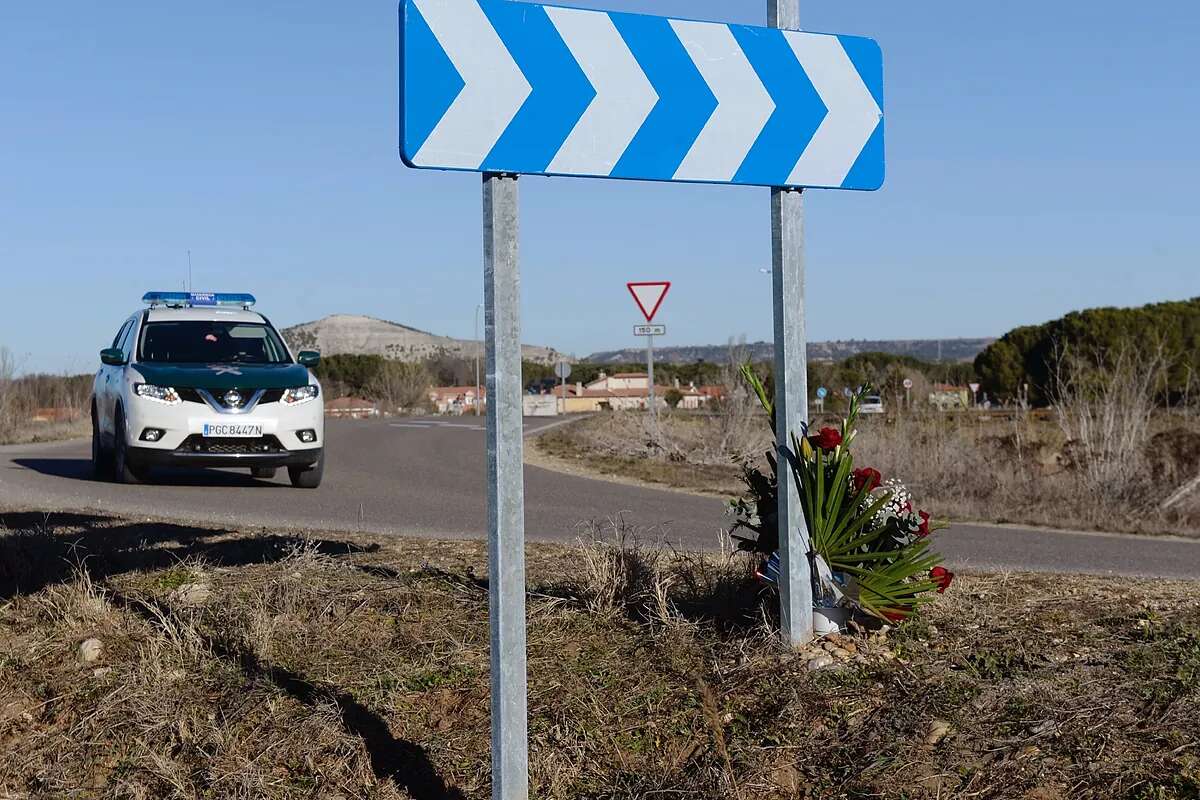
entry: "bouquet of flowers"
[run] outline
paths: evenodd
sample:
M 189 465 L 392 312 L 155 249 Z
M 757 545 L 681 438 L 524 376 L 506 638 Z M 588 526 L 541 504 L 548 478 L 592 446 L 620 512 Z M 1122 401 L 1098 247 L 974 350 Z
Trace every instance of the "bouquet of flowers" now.
M 824 427 L 814 433 L 806 429 L 801 437 L 793 434 L 786 472 L 796 483 L 810 540 L 814 595 L 820 606 L 852 606 L 874 616 L 893 621 L 904 620 L 936 592 L 944 592 L 954 577 L 941 563 L 941 556 L 930 549 L 929 534 L 938 527 L 926 512 L 917 509 L 907 488 L 897 478 L 885 478 L 872 467 L 855 468 L 851 451 L 861 398 L 870 392 L 865 387 L 851 398 L 849 409 L 839 428 Z M 778 459 L 768 452 L 769 473 L 755 466 L 744 465 L 742 472 L 748 495 L 730 503 L 736 520 L 731 533 L 742 549 L 758 552 L 767 559 L 760 574 L 770 582 L 777 571 L 778 555 L 777 515 Z M 774 427 L 773 402 L 751 366 L 744 365 L 741 374 L 758 397 Z M 754 538 L 737 535 L 739 529 L 754 532 Z

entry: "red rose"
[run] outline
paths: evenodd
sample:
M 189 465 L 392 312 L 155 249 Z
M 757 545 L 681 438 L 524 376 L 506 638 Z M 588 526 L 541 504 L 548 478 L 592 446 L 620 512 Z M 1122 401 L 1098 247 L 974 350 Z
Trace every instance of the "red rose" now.
M 816 435 L 810 438 L 810 441 L 814 447 L 827 451 L 832 450 L 842 443 L 842 436 L 836 429 L 829 427 L 825 427 L 820 429 Z
M 854 469 L 852 473 L 852 484 L 856 492 L 862 492 L 864 489 L 869 492 L 881 485 L 881 473 L 873 468 L 867 467 L 863 468 Z
M 930 579 L 938 584 L 938 593 L 944 593 L 947 588 L 951 585 L 955 574 L 942 566 L 936 566 L 930 570 Z
M 930 515 L 924 511 L 918 511 L 921 521 L 918 530 L 919 537 L 924 537 L 930 535 Z

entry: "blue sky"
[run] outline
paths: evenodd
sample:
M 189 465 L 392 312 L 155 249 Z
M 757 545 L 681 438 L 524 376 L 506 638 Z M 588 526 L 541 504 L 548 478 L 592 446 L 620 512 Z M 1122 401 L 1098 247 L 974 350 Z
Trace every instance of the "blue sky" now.
M 0 11 L 0 343 L 16 352 L 25 369 L 91 371 L 99 349 L 147 289 L 181 287 L 191 248 L 196 288 L 255 292 L 264 311 L 280 326 L 335 313 L 365 313 L 445 334 L 470 337 L 482 286 L 479 175 L 407 170 L 397 156 L 397 21 L 392 2 L 61 2 L 4 4 Z M 884 49 L 889 178 L 877 193 L 812 191 L 807 200 L 809 336 L 814 339 L 980 337 L 1092 305 L 1126 305 L 1200 295 L 1199 5 L 1189 2 L 802 2 L 802 20 L 807 29 L 872 36 Z M 638 344 L 629 333 L 637 314 L 624 282 L 667 278 L 675 283 L 656 321 L 668 324 L 667 344 L 715 343 L 731 337 L 770 338 L 768 200 L 765 189 L 522 177 L 523 339 L 578 353 Z M 612 0 L 579 5 L 746 23 L 765 22 L 764 2 Z

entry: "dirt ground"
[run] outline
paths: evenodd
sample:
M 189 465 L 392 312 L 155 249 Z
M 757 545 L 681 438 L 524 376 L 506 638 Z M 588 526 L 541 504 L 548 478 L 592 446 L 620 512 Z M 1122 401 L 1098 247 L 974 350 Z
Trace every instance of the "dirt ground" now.
M 770 599 L 761 595 L 740 558 L 641 549 L 625 541 L 567 547 L 533 546 L 527 550 L 531 797 L 549 798 L 765 798 L 810 797 L 1194 798 L 1200 794 L 1200 584 L 1040 575 L 961 576 L 921 619 L 825 644 L 831 665 L 810 671 L 810 659 L 825 652 L 786 653 L 770 630 Z M 484 798 L 489 796 L 487 579 L 483 544 L 352 537 L 298 539 L 281 532 L 223 530 L 84 515 L 11 512 L 0 517 L 0 797 L 241 798 Z
M 26 444 L 59 441 L 90 436 L 90 420 L 85 416 L 77 420 L 56 422 L 37 422 L 31 421 L 23 422 L 10 430 L 0 433 L 0 444 Z

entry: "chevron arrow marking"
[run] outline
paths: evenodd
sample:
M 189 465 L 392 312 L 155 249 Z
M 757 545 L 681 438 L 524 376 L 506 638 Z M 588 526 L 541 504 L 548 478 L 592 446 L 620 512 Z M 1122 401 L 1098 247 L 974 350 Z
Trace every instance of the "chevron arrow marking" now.
M 609 175 L 657 102 L 659 97 L 618 32 L 608 13 L 547 6 L 546 11 L 567 46 L 577 59 L 596 93 L 590 104 L 549 165 L 548 172 Z
M 463 80 L 464 86 L 413 157 L 413 164 L 447 168 L 477 169 L 531 92 L 531 88 L 480 7 L 476 0 L 412 0 Z
M 876 189 L 884 179 L 884 153 L 882 58 L 877 44 L 869 39 L 551 6 L 508 0 L 402 0 L 401 152 L 409 166 L 481 171 L 831 188 Z
M 735 40 L 729 26 L 687 21 L 671 20 L 671 24 L 688 53 L 717 98 L 717 107 L 674 174 L 674 180 L 723 181 L 731 180 L 773 112 L 775 104 Z
M 549 18 L 546 7 L 529 3 L 504 0 L 482 0 L 481 6 L 522 73 L 532 86 L 532 91 L 484 160 L 481 168 L 488 171 L 543 173 L 594 97 L 595 91 Z
M 788 176 L 788 184 L 834 187 L 841 185 L 882 117 L 882 112 L 837 37 L 830 35 L 808 35 L 787 31 L 785 37 L 829 111 Z

